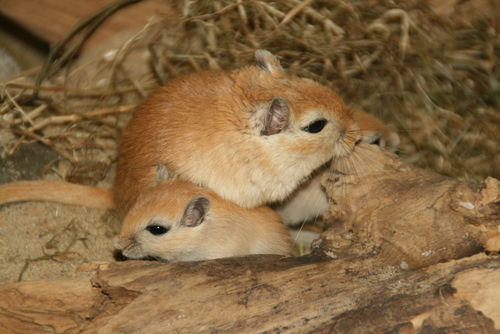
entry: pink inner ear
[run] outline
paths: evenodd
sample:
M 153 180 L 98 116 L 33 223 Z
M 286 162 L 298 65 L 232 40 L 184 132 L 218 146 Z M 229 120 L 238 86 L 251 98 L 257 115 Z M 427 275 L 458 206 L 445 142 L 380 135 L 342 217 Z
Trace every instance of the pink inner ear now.
M 192 208 L 188 214 L 187 217 L 190 221 L 194 223 L 198 221 L 198 220 L 202 218 L 202 214 L 200 210 L 200 209 L 195 206 L 195 207 Z
M 277 134 L 287 127 L 287 125 L 289 114 L 289 109 L 287 104 L 285 100 L 280 97 L 273 98 L 269 112 L 271 113 L 270 121 L 265 132 L 269 135 Z
M 195 227 L 203 223 L 205 216 L 208 211 L 210 207 L 210 201 L 205 197 L 201 196 L 191 200 L 186 209 L 183 216 L 181 221 L 181 225 L 188 227 Z
M 202 211 L 203 209 L 195 205 L 189 209 L 185 214 L 183 218 L 184 225 L 188 227 L 195 227 L 199 225 L 203 222 L 204 218 L 204 214 Z
M 286 120 L 285 119 L 282 115 L 277 112 L 276 111 L 273 115 L 273 119 L 272 121 L 274 125 L 275 123 L 275 127 L 280 128 L 281 128 L 283 124 Z

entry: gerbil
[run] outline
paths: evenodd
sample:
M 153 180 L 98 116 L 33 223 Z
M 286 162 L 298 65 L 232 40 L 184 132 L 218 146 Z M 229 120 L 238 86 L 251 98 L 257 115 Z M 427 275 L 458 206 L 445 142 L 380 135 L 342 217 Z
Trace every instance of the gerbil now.
M 133 259 L 147 257 L 153 257 L 163 261 L 189 261 L 255 254 L 270 254 L 289 255 L 291 248 L 290 236 L 279 215 L 267 206 L 250 209 L 246 209 L 223 199 L 212 191 L 179 180 L 169 179 L 166 170 L 159 164 L 156 179 L 157 184 L 143 192 L 125 216 L 120 233 L 114 245 L 126 256 Z M 39 181 L 23 181 L 0 185 L 0 205 L 20 201 L 53 201 L 68 204 L 107 209 L 114 209 L 111 190 L 97 187 L 85 186 L 63 182 Z
M 163 163 L 182 179 L 210 188 L 225 198 L 246 207 L 252 207 L 291 198 L 288 207 L 294 211 L 289 221 L 301 221 L 312 213 L 316 216 L 324 211 L 306 204 L 305 211 L 295 204 L 301 197 L 290 196 L 297 187 L 308 180 L 312 174 L 333 158 L 349 154 L 360 137 L 358 122 L 365 120 L 366 126 L 362 124 L 361 129 L 362 136 L 370 141 L 390 142 L 391 132 L 377 119 L 361 112 L 361 117 L 353 115 L 334 92 L 313 82 L 286 76 L 277 59 L 267 51 L 259 50 L 256 54 L 257 66 L 249 66 L 229 72 L 203 72 L 182 77 L 155 92 L 140 105 L 125 133 L 120 152 L 116 182 L 115 198 L 118 210 L 123 217 L 141 192 L 154 184 L 155 163 Z M 51 189 L 47 186 L 39 198 L 24 198 L 24 200 L 52 200 L 86 206 L 85 199 L 68 202 L 65 189 Z M 306 184 L 302 190 L 308 199 L 319 198 L 307 196 L 310 190 L 324 197 L 316 202 L 323 208 L 327 203 L 318 181 L 311 181 L 312 187 Z M 53 191 L 60 192 L 59 200 L 47 197 L 58 197 Z M 86 198 L 94 202 L 91 195 Z
M 142 192 L 153 185 L 156 163 L 161 163 L 178 178 L 212 190 L 225 199 L 244 207 L 249 208 L 284 200 L 315 171 L 333 158 L 349 155 L 361 137 L 360 128 L 343 102 L 332 90 L 311 81 L 287 76 L 276 57 L 266 50 L 259 50 L 255 53 L 257 64 L 230 71 L 212 71 L 196 73 L 178 78 L 153 93 L 141 103 L 123 134 L 117 169 L 115 200 L 119 212 L 126 212 Z
M 360 127 L 362 136 L 362 141 L 371 144 L 375 144 L 388 151 L 393 153 L 396 149 L 400 142 L 399 136 L 394 132 L 389 129 L 387 125 L 377 118 L 368 114 L 364 111 L 353 109 L 351 114 Z
M 121 250 L 126 257 L 134 259 L 151 258 L 169 262 L 184 261 L 193 261 L 254 254 L 274 254 L 289 255 L 291 248 L 291 238 L 278 214 L 268 207 L 264 206 L 252 209 L 246 209 L 223 199 L 212 191 L 183 181 L 162 177 L 156 185 L 144 191 L 133 205 L 123 221 L 121 230 L 115 241 L 115 247 Z
M 11 183 L 0 185 L 0 205 L 22 201 L 52 201 L 66 204 L 106 209 L 114 209 L 113 190 L 64 182 L 40 181 L 20 181 Z M 321 176 L 327 169 L 326 165 L 312 174 L 309 180 L 298 189 L 288 201 L 276 204 L 272 207 L 282 216 L 285 223 L 291 225 L 321 216 L 328 206 L 328 201 L 320 183 Z M 354 119 L 359 123 L 362 129 L 362 140 L 371 143 L 375 143 L 393 152 L 399 142 L 398 136 L 389 130 L 385 124 L 375 118 L 360 111 L 354 110 Z

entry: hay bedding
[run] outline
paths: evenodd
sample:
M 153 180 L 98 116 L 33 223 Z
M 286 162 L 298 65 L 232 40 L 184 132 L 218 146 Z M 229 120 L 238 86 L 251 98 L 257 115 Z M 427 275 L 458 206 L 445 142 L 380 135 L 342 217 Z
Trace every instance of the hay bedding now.
M 205 69 L 227 69 L 251 63 L 255 49 L 264 48 L 279 56 L 284 68 L 294 75 L 311 78 L 337 91 L 350 106 L 366 110 L 390 124 L 402 139 L 400 155 L 420 166 L 465 180 L 478 181 L 488 176 L 500 177 L 499 129 L 498 6 L 494 4 L 489 16 L 470 15 L 471 3 L 463 1 L 448 18 L 435 15 L 426 1 L 401 1 L 395 4 L 391 1 L 286 1 L 274 2 L 250 1 L 197 1 L 182 9 L 183 17 L 179 19 L 170 15 L 152 18 L 141 31 L 125 33 L 69 63 L 63 63 L 37 86 L 34 73 L 26 73 L 4 83 L 1 92 L 1 122 L 2 160 L 16 155 L 21 145 L 38 142 L 57 152 L 57 158 L 48 163 L 38 177 L 111 187 L 118 140 L 134 106 L 151 91 L 171 78 L 187 72 Z M 2 269 L 1 280 L 29 279 L 56 278 L 85 275 L 90 261 L 113 259 L 111 238 L 118 226 L 117 219 L 101 211 L 47 203 L 26 203 L 1 207 L 0 242 Z

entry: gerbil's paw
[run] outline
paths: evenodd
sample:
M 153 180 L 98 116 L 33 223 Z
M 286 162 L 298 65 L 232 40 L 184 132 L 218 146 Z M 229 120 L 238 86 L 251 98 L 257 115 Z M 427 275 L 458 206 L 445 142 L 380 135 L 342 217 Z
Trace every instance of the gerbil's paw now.
M 362 138 L 362 142 L 377 145 L 392 153 L 395 152 L 400 142 L 400 138 L 395 132 L 391 131 L 387 125 L 379 119 L 360 110 L 352 109 L 352 116 L 359 125 L 361 130 Z
M 393 132 L 384 133 L 374 132 L 365 132 L 362 136 L 362 142 L 377 145 L 382 148 L 392 153 L 395 152 L 400 142 L 399 136 Z

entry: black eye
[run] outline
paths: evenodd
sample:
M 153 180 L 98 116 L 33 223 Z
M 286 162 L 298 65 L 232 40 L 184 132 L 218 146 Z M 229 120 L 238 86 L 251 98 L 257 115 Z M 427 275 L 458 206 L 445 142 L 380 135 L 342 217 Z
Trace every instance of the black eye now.
M 169 230 L 169 228 L 159 225 L 150 225 L 146 227 L 146 231 L 147 229 L 151 234 L 156 235 L 162 235 L 168 232 Z
M 311 133 L 319 133 L 324 128 L 327 123 L 327 120 L 323 119 L 320 119 L 310 124 L 302 130 Z

